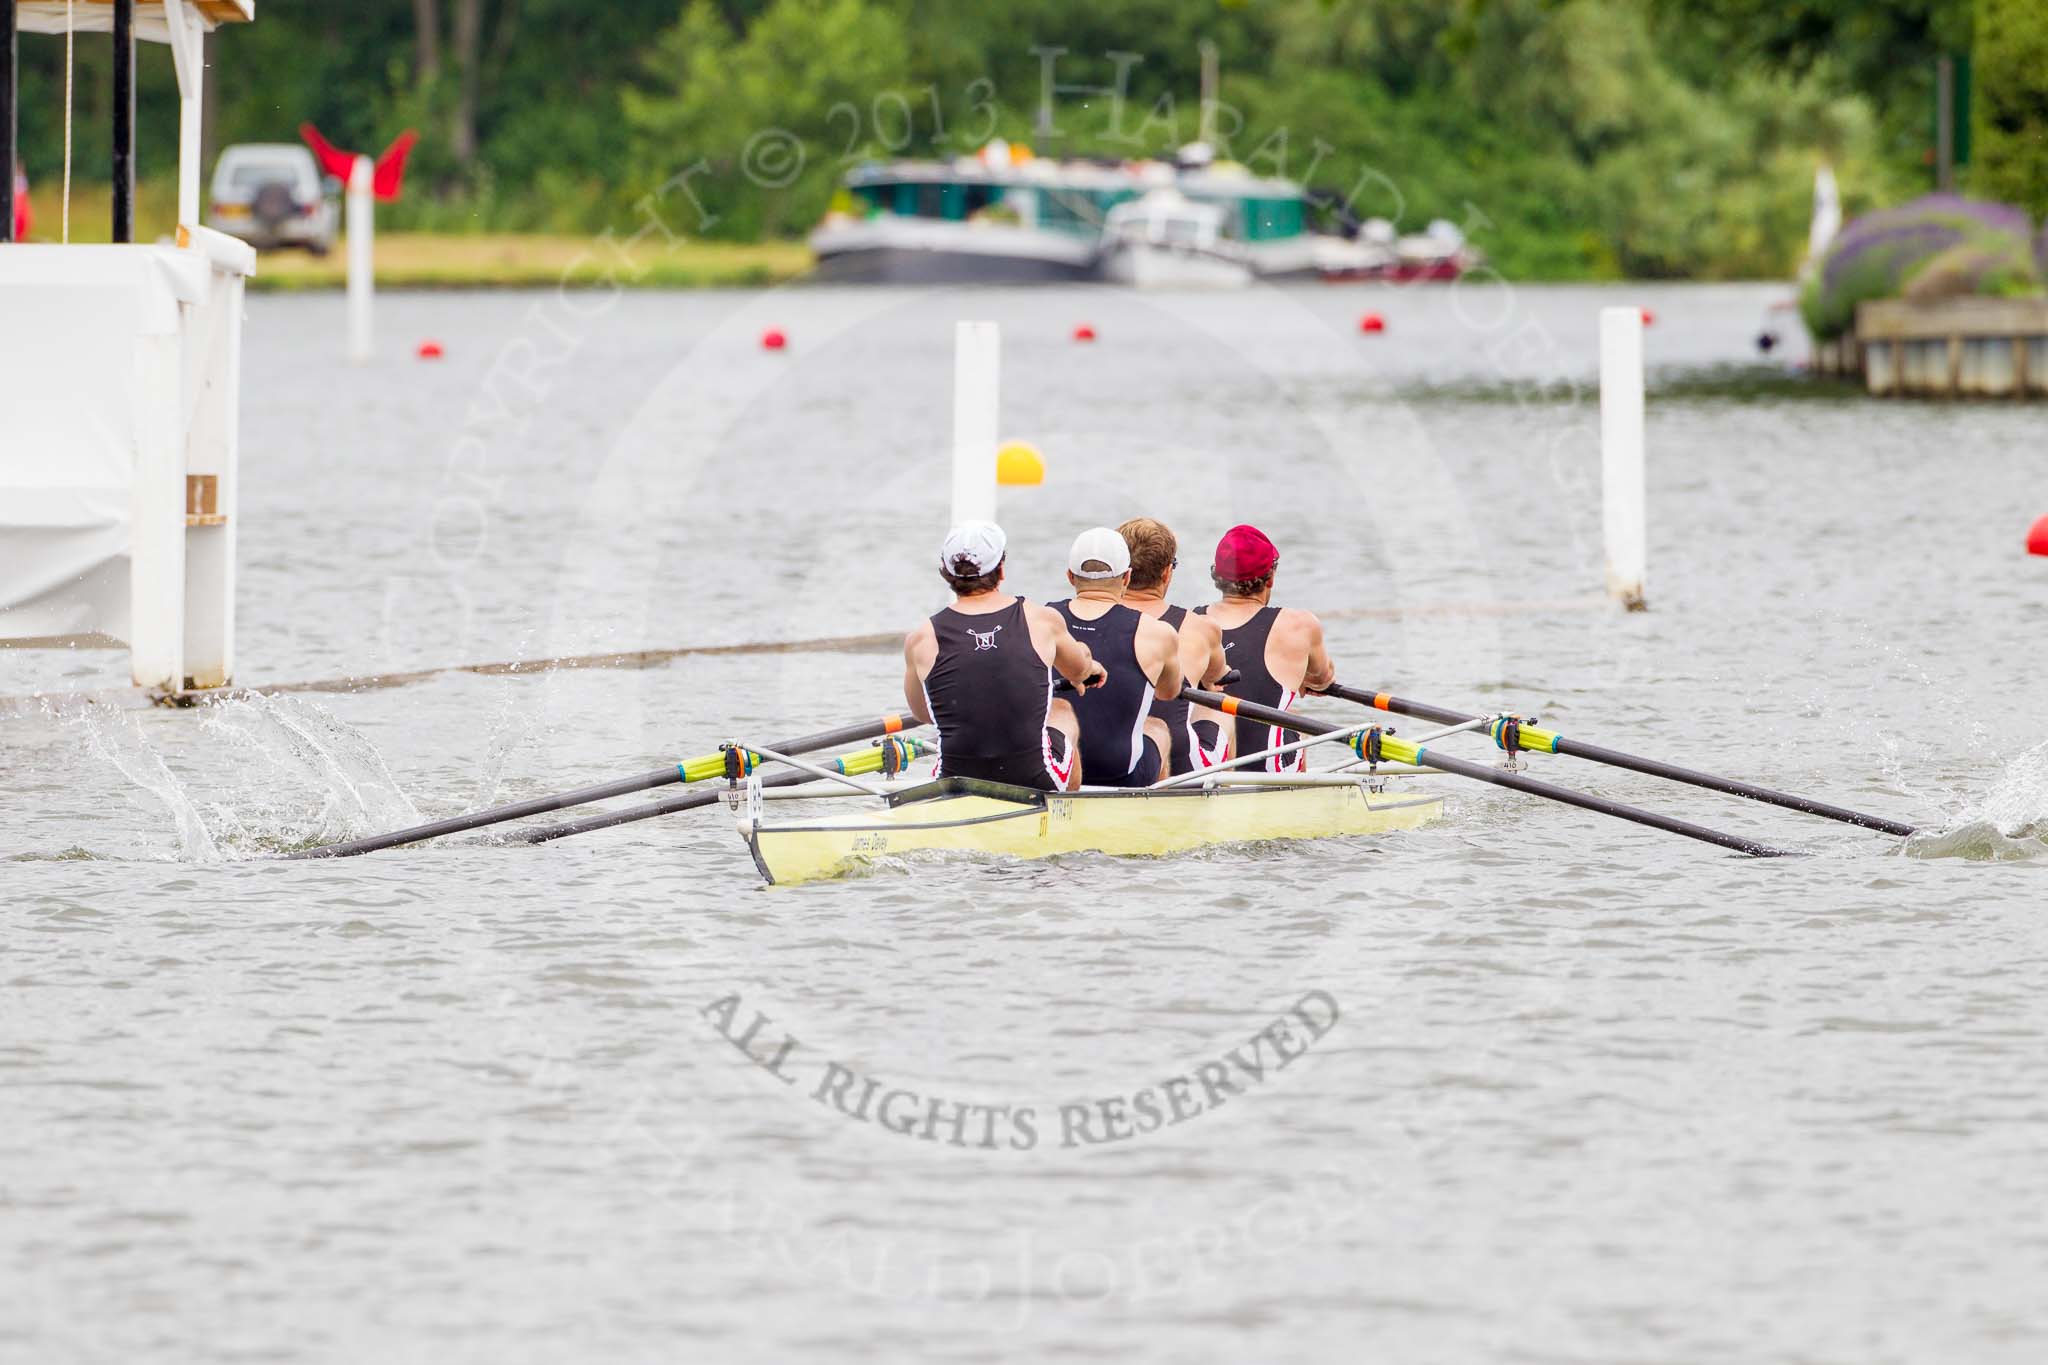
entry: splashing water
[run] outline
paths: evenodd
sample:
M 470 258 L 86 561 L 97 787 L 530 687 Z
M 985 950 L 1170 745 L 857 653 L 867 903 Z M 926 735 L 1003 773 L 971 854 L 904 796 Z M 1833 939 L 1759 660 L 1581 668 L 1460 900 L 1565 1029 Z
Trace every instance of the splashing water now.
M 137 787 L 161 803 L 172 818 L 179 838 L 179 857 L 188 860 L 213 862 L 224 858 L 220 848 L 185 785 L 171 771 L 158 750 L 149 742 L 136 715 L 91 704 L 70 708 L 45 707 L 52 719 L 81 728 L 90 749 Z
M 1914 835 L 1907 843 L 1906 854 L 1916 857 L 1956 857 L 1974 860 L 2012 860 L 2048 858 L 2048 742 L 2044 742 L 2010 760 L 2004 773 L 1979 805 L 1964 811 L 1958 823 L 1945 830 Z
M 510 757 L 532 739 L 540 725 L 532 707 L 520 705 L 514 698 L 515 694 L 508 689 L 489 728 L 476 790 L 468 809 L 482 809 L 495 803 L 502 785 L 505 768 Z
M 1889 634 L 1866 621 L 1856 623 L 1858 652 L 1867 657 L 1871 666 L 1861 672 L 1860 697 L 1836 697 L 1829 683 L 1816 684 L 1808 696 L 1809 715 L 1828 716 L 1844 748 L 1871 756 L 1879 776 L 1890 788 L 1934 806 L 1967 808 L 1969 793 L 1945 779 L 1929 760 L 1928 734 L 1940 734 L 1938 753 L 1946 759 L 1969 759 L 1971 769 L 1997 758 L 1996 739 L 1990 728 L 1959 699 L 1963 693 L 1955 677 L 1937 675 L 1926 660 L 1914 656 Z M 1916 728 L 1878 722 L 1878 691 L 1902 684 L 1913 694 L 1927 719 Z
M 295 820 L 280 824 L 274 813 L 253 825 L 236 817 L 237 843 L 323 842 L 386 828 L 421 823 L 422 816 L 394 779 L 380 753 L 363 735 L 316 704 L 296 696 L 260 694 L 219 703 L 205 721 L 208 731 L 247 751 L 299 792 L 309 785 L 320 795 L 321 808 L 311 821 Z
M 203 780 L 176 774 L 135 713 L 100 706 L 44 707 L 52 719 L 81 730 L 89 750 L 169 813 L 178 838 L 174 859 L 210 863 L 418 823 L 423 819 L 367 738 L 316 704 L 298 697 L 254 695 L 211 703 L 201 724 L 206 735 L 256 760 L 255 766 L 240 762 L 221 776 L 232 783 L 225 800 L 203 799 Z M 318 809 L 307 813 L 309 788 Z

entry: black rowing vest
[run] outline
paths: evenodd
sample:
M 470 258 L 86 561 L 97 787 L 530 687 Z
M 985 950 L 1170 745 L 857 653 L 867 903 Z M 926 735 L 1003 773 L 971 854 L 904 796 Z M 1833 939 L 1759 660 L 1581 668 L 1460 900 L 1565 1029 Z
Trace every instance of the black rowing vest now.
M 923 683 L 927 706 L 940 735 L 941 766 L 949 772 L 969 767 L 976 759 L 1012 759 L 1041 765 L 1053 675 L 1033 644 L 1025 603 L 1021 598 L 1000 612 L 970 616 L 946 607 L 930 618 L 937 641 L 937 656 Z
M 1135 609 L 1118 602 L 1097 619 L 1085 619 L 1074 614 L 1071 601 L 1050 603 L 1065 619 L 1072 633 L 1108 672 L 1107 684 L 1073 694 L 1070 699 L 1080 723 L 1084 780 L 1093 785 L 1116 785 L 1136 770 L 1143 751 L 1143 725 L 1154 697 L 1154 689 L 1141 664 L 1135 647 L 1138 630 L 1146 618 Z
M 1155 697 L 1151 709 L 1152 714 L 1166 722 L 1171 742 L 1171 751 L 1168 757 L 1169 773 L 1179 775 L 1193 770 L 1193 760 L 1189 727 L 1189 702 L 1177 696 L 1171 698 Z M 1178 632 L 1187 615 L 1187 608 L 1171 604 L 1165 608 L 1159 619 Z M 1199 685 L 1201 679 L 1187 679 L 1191 684 Z
M 1267 604 L 1240 626 L 1220 630 L 1228 665 L 1239 673 L 1239 680 L 1222 689 L 1227 694 L 1256 704 L 1288 710 L 1297 696 L 1294 690 L 1282 684 L 1269 672 L 1266 661 L 1267 642 L 1281 608 Z M 1300 739 L 1298 734 L 1243 718 L 1234 718 L 1235 747 L 1233 757 L 1241 757 Z M 1269 757 L 1247 769 L 1274 772 L 1289 771 L 1305 765 L 1305 750 Z

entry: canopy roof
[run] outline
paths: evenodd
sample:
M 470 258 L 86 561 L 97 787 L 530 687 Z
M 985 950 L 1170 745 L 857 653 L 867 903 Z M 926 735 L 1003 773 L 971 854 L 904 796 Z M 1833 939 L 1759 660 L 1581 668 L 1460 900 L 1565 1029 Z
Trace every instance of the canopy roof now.
M 61 34 L 67 30 L 67 0 L 17 0 L 17 27 L 24 32 Z M 255 0 L 187 0 L 190 8 L 198 11 L 203 27 L 209 30 L 223 23 L 248 22 L 255 18 Z M 114 0 L 70 0 L 71 27 L 74 32 L 112 31 Z M 138 38 L 169 42 L 169 29 L 164 14 L 164 0 L 135 0 L 135 30 Z

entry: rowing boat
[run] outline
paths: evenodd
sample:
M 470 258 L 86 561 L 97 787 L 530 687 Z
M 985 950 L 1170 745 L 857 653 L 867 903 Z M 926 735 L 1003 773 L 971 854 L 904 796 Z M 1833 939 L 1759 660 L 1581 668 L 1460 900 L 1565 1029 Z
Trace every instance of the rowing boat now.
M 1322 773 L 1272 781 L 1248 774 L 1224 776 L 1209 785 L 1131 790 L 1088 790 L 1056 794 L 965 778 L 942 778 L 881 795 L 882 808 L 856 814 L 771 822 L 763 818 L 763 802 L 750 798 L 739 810 L 739 828 L 763 877 L 771 884 L 793 884 L 848 875 L 887 857 L 931 851 L 971 852 L 1029 859 L 1084 852 L 1124 856 L 1159 856 L 1228 843 L 1373 835 L 1420 826 L 1443 814 L 1440 795 L 1386 792 L 1375 778 Z
M 957 778 L 900 787 L 894 780 L 911 760 L 931 752 L 930 741 L 906 736 L 906 717 L 890 714 L 767 746 L 728 744 L 717 752 L 638 775 L 284 855 L 291 858 L 343 857 L 391 848 L 664 786 L 727 780 L 727 791 L 700 791 L 519 832 L 519 842 L 535 844 L 730 801 L 742 811 L 739 826 L 765 879 L 774 884 L 841 876 L 887 856 L 929 850 L 979 851 L 1026 858 L 1087 851 L 1149 857 L 1227 843 L 1377 834 L 1422 825 L 1442 815 L 1437 796 L 1386 793 L 1387 780 L 1433 772 L 1464 777 L 1758 857 L 1782 856 L 1789 850 L 1522 775 L 1518 754 L 1530 751 L 1574 756 L 1894 835 L 1912 835 L 1913 825 L 1575 740 L 1536 727 L 1534 716 L 1467 716 L 1440 706 L 1330 684 L 1324 695 L 1437 722 L 1445 728 L 1406 738 L 1378 725 L 1341 725 L 1190 687 L 1181 693 L 1188 701 L 1305 736 L 1148 789 L 1050 794 Z M 761 817 L 768 797 L 814 800 L 817 782 L 883 801 L 877 814 L 771 824 Z M 1320 772 L 1270 773 L 1228 770 L 1326 744 L 1339 744 L 1363 761 Z M 1503 766 L 1490 767 L 1438 752 L 1437 740 L 1481 728 L 1508 757 Z M 861 739 L 879 746 L 814 764 L 800 754 Z M 765 779 L 757 769 L 766 761 L 788 769 Z M 881 774 L 888 786 L 865 781 L 866 774 Z

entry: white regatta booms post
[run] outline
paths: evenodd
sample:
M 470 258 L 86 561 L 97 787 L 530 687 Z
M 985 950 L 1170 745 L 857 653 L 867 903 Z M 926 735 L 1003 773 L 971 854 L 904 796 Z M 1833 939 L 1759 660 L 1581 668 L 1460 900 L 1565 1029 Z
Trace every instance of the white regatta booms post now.
M 956 325 L 951 518 L 954 525 L 969 521 L 995 521 L 1000 408 L 1000 328 L 996 322 L 958 321 Z
M 135 35 L 172 45 L 181 96 L 178 230 L 175 245 L 0 245 L 0 549 L 0 641 L 61 643 L 104 636 L 127 641 L 134 683 L 165 699 L 229 684 L 233 676 L 240 360 L 244 283 L 256 268 L 249 245 L 200 226 L 202 36 L 220 23 L 253 19 L 254 0 L 132 0 Z M 69 13 L 75 32 L 112 30 L 115 0 L 14 0 L 14 17 L 22 32 L 64 34 Z
M 1607 592 L 1631 611 L 1645 608 L 1646 514 L 1643 313 L 1639 307 L 1605 307 L 1600 312 L 1600 332 L 1603 522 Z
M 372 313 L 374 286 L 374 223 L 373 170 L 369 157 L 358 155 L 354 160 L 346 189 L 346 291 L 349 341 L 347 354 L 352 363 L 362 364 L 370 360 L 373 346 Z

